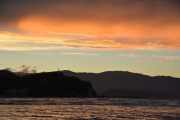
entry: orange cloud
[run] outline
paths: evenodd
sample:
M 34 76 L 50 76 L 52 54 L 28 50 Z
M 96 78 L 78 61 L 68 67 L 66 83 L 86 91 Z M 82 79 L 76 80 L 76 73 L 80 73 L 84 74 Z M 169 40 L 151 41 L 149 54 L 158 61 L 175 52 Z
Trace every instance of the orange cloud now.
M 56 34 L 44 34 L 46 35 L 41 37 L 39 36 L 33 36 L 26 34 L 23 35 L 19 34 L 13 34 L 7 33 L 9 34 L 0 34 L 1 39 L 0 42 L 0 50 L 19 50 L 23 51 L 32 50 L 50 50 L 71 49 L 81 49 L 108 50 L 118 50 L 139 49 L 143 50 L 152 49 L 152 50 L 157 49 L 165 49 L 163 48 L 175 49 L 173 48 L 179 49 L 180 45 L 179 41 L 176 42 L 168 39 L 168 38 L 148 36 L 143 38 L 139 37 L 132 37 L 117 35 L 98 35 L 78 34 Z
M 44 0 L 43 3 L 39 0 L 26 0 L 26 2 L 22 0 L 13 0 L 13 2 L 9 0 L 3 0 L 0 5 L 0 27 L 0 50 L 48 50 L 71 49 L 101 49 L 105 50 L 128 49 L 178 49 L 180 48 L 180 17 L 179 0 L 140 0 L 90 0 L 75 0 L 56 0 L 52 1 L 48 0 Z

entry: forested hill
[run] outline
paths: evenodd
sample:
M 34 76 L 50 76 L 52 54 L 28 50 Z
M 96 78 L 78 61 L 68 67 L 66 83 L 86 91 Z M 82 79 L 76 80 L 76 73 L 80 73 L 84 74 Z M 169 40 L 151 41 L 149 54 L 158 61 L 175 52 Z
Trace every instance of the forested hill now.
M 3 97 L 92 97 L 96 95 L 96 94 L 90 82 L 86 81 L 83 81 L 76 77 L 70 77 L 66 76 L 61 72 L 52 72 L 44 73 L 28 74 L 23 76 L 19 76 L 15 74 L 12 72 L 5 70 L 0 70 L 0 96 Z

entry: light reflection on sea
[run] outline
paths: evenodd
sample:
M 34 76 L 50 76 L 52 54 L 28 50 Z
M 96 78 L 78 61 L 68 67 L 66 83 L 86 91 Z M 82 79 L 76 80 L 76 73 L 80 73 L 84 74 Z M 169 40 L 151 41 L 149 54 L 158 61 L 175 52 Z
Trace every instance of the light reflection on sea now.
M 22 120 L 27 119 L 46 120 L 50 119 L 75 120 L 113 120 L 146 119 L 151 119 L 149 120 L 158 119 L 175 119 L 180 120 L 180 100 L 170 100 L 148 99 L 133 99 L 111 98 L 0 98 L 0 120 L 15 120 L 13 119 Z

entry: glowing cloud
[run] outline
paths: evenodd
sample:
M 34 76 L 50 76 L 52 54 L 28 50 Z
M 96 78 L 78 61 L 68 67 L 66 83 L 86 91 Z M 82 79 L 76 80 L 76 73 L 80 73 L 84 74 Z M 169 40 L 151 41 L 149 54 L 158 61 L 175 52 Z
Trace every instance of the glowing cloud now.
M 0 50 L 49 50 L 72 49 L 93 49 L 108 50 L 131 49 L 162 49 L 160 48 L 176 49 L 180 49 L 180 4 L 179 0 L 107 0 L 42 0 L 0 0 Z

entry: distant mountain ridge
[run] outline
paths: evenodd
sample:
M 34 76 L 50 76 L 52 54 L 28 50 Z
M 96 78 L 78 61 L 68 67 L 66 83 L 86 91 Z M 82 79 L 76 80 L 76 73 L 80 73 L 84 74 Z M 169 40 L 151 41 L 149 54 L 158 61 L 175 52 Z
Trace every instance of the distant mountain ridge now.
M 143 97 L 162 98 L 180 98 L 180 78 L 177 78 L 169 76 L 154 76 L 154 77 L 137 73 L 133 73 L 125 71 L 108 71 L 100 73 L 78 73 L 66 70 L 62 72 L 65 73 L 63 74 L 70 76 L 75 76 L 81 79 L 86 81 L 90 81 L 97 93 L 102 96 L 117 97 Z
M 74 77 L 76 77 L 84 81 L 88 81 L 92 84 L 93 88 L 98 94 L 99 96 L 112 97 L 130 97 L 151 98 L 176 98 L 180 99 L 180 78 L 177 78 L 169 76 L 154 76 L 154 77 L 137 73 L 135 73 L 124 71 L 107 71 L 100 73 L 92 73 L 80 72 L 78 73 L 67 70 L 63 70 L 65 71 L 61 71 L 65 76 Z M 4 74 L 6 77 L 5 73 L 8 74 L 4 71 L 0 71 L 0 79 Z M 32 75 L 34 74 L 30 74 L 22 73 L 24 74 L 20 74 L 20 76 L 28 75 Z M 8 76 L 10 75 L 14 76 L 14 73 L 10 72 L 9 71 Z M 56 72 L 46 72 L 49 73 L 57 73 L 60 71 L 54 71 Z M 18 75 L 19 77 L 19 72 Z M 41 73 L 36 73 L 39 74 Z

